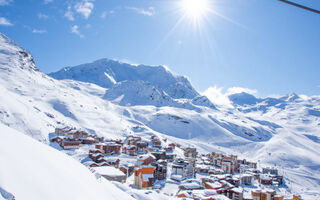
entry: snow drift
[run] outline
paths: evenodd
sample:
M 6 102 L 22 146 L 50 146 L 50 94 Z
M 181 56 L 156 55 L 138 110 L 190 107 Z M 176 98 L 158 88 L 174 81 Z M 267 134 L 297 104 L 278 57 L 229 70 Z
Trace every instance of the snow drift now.
M 13 195 L 18 199 L 48 200 L 67 199 L 87 200 L 90 199 L 130 199 L 132 198 L 109 182 L 100 183 L 88 169 L 73 158 L 46 145 L 36 141 L 31 138 L 8 127 L 0 124 L 1 137 L 0 144 L 0 187 Z

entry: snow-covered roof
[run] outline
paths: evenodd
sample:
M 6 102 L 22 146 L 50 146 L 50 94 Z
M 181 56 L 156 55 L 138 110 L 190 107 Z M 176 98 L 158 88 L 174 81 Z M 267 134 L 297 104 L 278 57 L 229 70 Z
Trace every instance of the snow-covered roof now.
M 105 159 L 107 160 L 105 161 L 110 162 L 115 162 L 119 159 L 114 157 L 110 157 Z
M 243 193 L 243 189 L 241 188 L 232 188 L 232 191 L 238 193 Z
M 215 195 L 213 196 L 215 200 L 231 200 L 229 198 L 223 195 Z
M 264 180 L 272 180 L 272 179 L 269 175 L 265 174 L 260 174 L 260 178 Z
M 217 191 L 212 189 L 206 189 L 205 191 L 204 189 L 204 194 L 207 195 L 216 195 L 217 193 Z
M 205 183 L 208 185 L 212 188 L 216 189 L 217 188 L 221 188 L 222 186 L 222 184 L 216 181 L 216 182 L 211 183 L 209 182 Z
M 180 185 L 180 186 L 186 188 L 184 189 L 189 189 L 189 190 L 201 188 L 203 187 L 197 183 L 193 182 L 190 183 L 185 183 Z
M 171 179 L 179 181 L 181 181 L 185 179 L 186 178 L 180 175 L 171 175 Z
M 114 176 L 125 176 L 125 174 L 123 172 L 116 168 L 111 166 L 103 166 L 101 167 L 94 167 L 93 169 L 98 173 L 101 175 Z
M 149 158 L 149 157 L 153 157 L 151 158 L 156 159 L 154 155 L 150 154 L 146 154 L 138 156 L 137 160 L 138 159 L 141 160 L 145 160 Z

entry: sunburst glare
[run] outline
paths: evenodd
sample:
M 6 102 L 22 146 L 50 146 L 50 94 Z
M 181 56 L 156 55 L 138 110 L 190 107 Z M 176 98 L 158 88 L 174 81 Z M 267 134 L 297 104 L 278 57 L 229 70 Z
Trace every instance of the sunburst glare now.
M 181 6 L 182 10 L 187 17 L 192 19 L 193 20 L 198 20 L 205 16 L 208 13 L 209 9 L 209 4 L 208 0 L 181 0 Z

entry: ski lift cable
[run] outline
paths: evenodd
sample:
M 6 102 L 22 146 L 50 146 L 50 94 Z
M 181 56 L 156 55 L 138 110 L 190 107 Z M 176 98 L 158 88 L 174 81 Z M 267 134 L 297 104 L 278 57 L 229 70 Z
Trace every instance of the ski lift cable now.
M 306 6 L 296 3 L 293 2 L 288 0 L 277 0 L 282 2 L 285 3 L 286 3 L 290 5 L 295 6 L 299 8 L 301 8 L 315 13 L 320 14 L 320 11 Z

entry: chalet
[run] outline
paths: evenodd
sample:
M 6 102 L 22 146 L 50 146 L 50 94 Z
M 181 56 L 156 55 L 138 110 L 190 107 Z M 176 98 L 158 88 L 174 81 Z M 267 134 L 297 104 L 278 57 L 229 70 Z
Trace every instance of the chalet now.
M 268 176 L 270 175 L 264 174 L 260 174 L 259 182 L 264 185 L 272 185 L 272 177 Z
M 89 134 L 87 132 L 80 130 L 71 130 L 73 131 L 69 131 L 68 134 L 69 135 L 73 137 L 73 139 L 87 138 Z
M 275 183 L 275 185 L 279 185 L 278 186 L 282 184 L 283 180 L 283 176 L 279 175 L 272 175 L 273 180 Z
M 208 175 L 219 175 L 224 174 L 224 171 L 221 169 L 210 169 L 208 173 L 210 174 Z
M 254 178 L 254 176 L 250 174 L 241 174 L 240 178 L 241 184 L 248 185 L 252 185 Z
M 95 140 L 99 142 L 103 142 L 104 141 L 104 137 L 101 137 L 94 135 L 93 136 L 91 135 Z
M 204 187 L 207 189 L 216 189 L 214 190 L 220 189 L 224 187 L 225 187 L 225 185 L 220 183 L 221 182 L 215 181 L 217 182 L 206 182 L 204 183 Z
M 128 176 L 130 176 L 134 171 L 134 166 L 128 165 L 124 165 L 119 168 L 122 172 Z
M 171 143 L 167 145 L 173 149 L 175 149 L 176 145 L 175 143 Z
M 141 168 L 137 168 L 134 173 L 134 185 L 140 189 L 152 189 L 154 182 L 154 168 L 152 167 L 139 167 Z
M 104 166 L 100 167 L 95 167 L 93 168 L 95 172 L 99 174 L 103 177 L 110 181 L 125 182 L 126 182 L 126 178 L 127 176 L 121 171 L 120 170 L 110 166 Z
M 109 166 L 113 166 L 117 168 L 119 168 L 120 160 L 121 159 L 110 157 L 112 158 L 106 158 L 106 162 Z
M 197 149 L 195 148 L 188 147 L 184 149 L 184 156 L 188 158 L 196 158 L 197 154 Z
M 84 166 L 91 167 L 99 167 L 100 165 L 92 161 L 88 161 L 82 164 L 86 165 Z
M 195 165 L 194 161 L 190 160 L 178 159 L 176 159 L 172 165 L 172 174 L 176 175 L 180 175 L 185 177 L 189 177 L 194 176 L 195 170 Z
M 101 162 L 103 162 L 104 155 L 100 153 L 89 153 L 89 159 L 90 157 L 92 161 L 100 163 Z
M 237 187 L 240 186 L 240 179 L 236 177 L 232 176 L 231 177 L 227 177 L 226 180 L 227 182 Z
M 137 149 L 136 146 L 130 145 L 125 145 L 122 149 L 122 153 L 132 156 L 136 156 L 137 155 L 136 153 Z
M 124 145 L 123 141 L 119 139 L 114 139 L 116 140 L 111 140 L 111 142 L 113 142 L 122 146 Z
M 272 200 L 284 200 L 284 197 L 280 195 L 275 195 Z M 303 200 L 301 199 L 295 199 L 298 200 Z
M 293 200 L 303 200 L 301 196 L 299 195 L 293 195 Z
M 144 141 L 138 141 L 136 144 L 136 149 L 137 153 L 147 153 L 148 142 Z
M 74 128 L 67 126 L 65 127 L 59 128 L 55 128 L 55 134 L 58 136 L 66 136 L 68 132 L 74 130 Z
M 262 190 L 260 189 L 256 189 L 251 191 L 251 195 L 253 200 L 283 200 L 283 196 L 277 195 L 276 196 L 276 191 L 272 189 L 266 189 Z
M 121 145 L 117 144 L 113 142 L 108 142 L 104 143 L 100 143 L 95 145 L 96 149 L 100 149 L 101 150 L 106 154 L 120 154 L 121 150 Z
M 228 195 L 227 195 L 230 199 L 235 200 L 243 200 L 243 189 L 239 188 L 233 188 L 229 190 L 228 191 Z
M 188 191 L 184 191 L 177 194 L 178 199 L 179 198 L 188 199 L 192 199 L 193 197 L 192 192 Z
M 262 172 L 263 174 L 267 174 L 278 175 L 278 170 L 274 168 L 270 168 L 266 167 L 268 168 L 262 168 Z
M 179 186 L 179 189 L 182 190 L 199 190 L 203 189 L 203 187 L 200 183 L 194 182 L 186 182 L 188 183 L 184 183 Z
M 207 174 L 209 173 L 210 167 L 209 167 L 205 165 L 199 165 L 196 167 L 196 171 L 200 173 Z
M 158 160 L 157 163 L 167 166 L 168 164 L 169 163 L 165 160 Z
M 173 161 L 176 157 L 176 154 L 172 153 L 166 153 L 166 158 L 165 159 L 169 161 Z
M 172 179 L 172 180 L 180 182 L 186 179 L 187 178 L 181 175 L 173 174 L 171 174 L 170 179 Z
M 92 154 L 101 153 L 102 155 L 103 151 L 99 149 L 90 149 L 89 152 L 89 154 Z
M 231 156 L 226 156 L 222 158 L 221 163 L 221 169 L 226 173 L 232 174 L 237 171 L 238 171 L 239 166 L 240 166 L 237 162 L 237 156 L 233 155 L 229 155 Z
M 162 162 L 155 162 L 157 163 L 153 163 L 152 166 L 154 166 L 154 179 L 157 180 L 162 180 L 166 179 L 167 175 L 167 167 L 166 163 Z
M 135 144 L 139 141 L 141 141 L 141 137 L 129 136 L 126 141 L 126 144 L 129 145 L 137 145 Z
M 163 149 L 167 152 L 168 152 L 168 153 L 173 151 L 173 147 L 168 146 Z
M 161 146 L 161 142 L 159 138 L 157 137 L 156 137 L 152 139 L 152 142 L 153 146 Z
M 67 149 L 75 149 L 80 147 L 78 146 L 82 143 L 80 141 L 68 140 L 63 140 L 59 143 L 62 148 Z
M 213 159 L 213 165 L 218 166 L 216 167 L 221 167 L 222 165 L 222 159 L 224 158 L 216 157 L 214 158 Z
M 57 136 L 52 138 L 51 137 L 51 142 L 54 142 L 59 143 L 66 137 L 61 136 Z
M 98 142 L 97 140 L 91 137 L 86 137 L 88 138 L 80 138 L 82 144 L 94 144 Z
M 257 167 L 257 163 L 255 162 L 248 162 L 247 160 L 247 165 L 252 168 L 256 169 Z
M 159 151 L 154 151 L 150 153 L 155 157 L 156 160 L 164 159 L 162 160 L 166 159 L 166 152 L 162 150 L 157 150 Z
M 228 159 L 224 158 L 221 162 L 221 169 L 226 173 L 232 174 L 234 173 L 234 169 L 235 167 L 233 161 L 230 159 Z
M 143 165 L 145 166 L 150 165 L 156 161 L 155 155 L 154 157 L 152 154 L 144 154 L 146 155 L 141 155 L 137 157 L 137 159 L 136 166 L 139 167 Z

